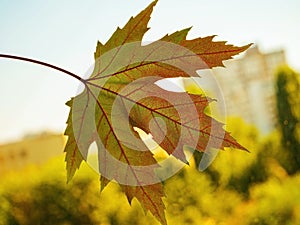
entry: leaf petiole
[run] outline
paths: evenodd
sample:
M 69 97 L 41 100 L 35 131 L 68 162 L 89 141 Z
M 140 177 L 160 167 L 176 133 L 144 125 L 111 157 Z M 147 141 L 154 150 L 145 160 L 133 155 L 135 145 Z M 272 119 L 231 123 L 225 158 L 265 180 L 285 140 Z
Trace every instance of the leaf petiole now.
M 0 54 L 0 58 L 7 58 L 17 60 L 25 61 L 37 64 L 54 69 L 64 73 L 78 80 L 84 84 L 86 83 L 86 80 L 75 74 L 71 72 L 61 68 L 48 63 L 37 60 L 24 57 L 17 56 L 13 55 L 4 54 Z

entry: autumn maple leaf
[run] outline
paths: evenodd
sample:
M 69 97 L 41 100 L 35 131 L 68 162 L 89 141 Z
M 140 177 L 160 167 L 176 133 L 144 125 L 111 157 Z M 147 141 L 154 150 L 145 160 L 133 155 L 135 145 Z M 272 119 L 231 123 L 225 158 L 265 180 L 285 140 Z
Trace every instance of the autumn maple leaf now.
M 223 128 L 223 124 L 204 113 L 205 109 L 213 100 L 205 96 L 180 92 L 174 92 L 168 91 L 157 85 L 158 81 L 166 78 L 187 77 L 199 76 L 195 71 L 223 65 L 222 61 L 246 50 L 250 45 L 239 47 L 228 45 L 224 42 L 213 42 L 213 36 L 189 40 L 185 39 L 190 29 L 185 29 L 163 37 L 159 40 L 146 45 L 142 43 L 142 38 L 148 29 L 147 25 L 154 6 L 158 1 L 154 1 L 148 7 L 135 17 L 130 19 L 123 29 L 118 28 L 105 44 L 98 42 L 95 54 L 95 63 L 93 73 L 86 79 L 82 79 L 84 86 L 83 91 L 67 103 L 71 108 L 65 133 L 69 138 L 65 148 L 68 180 L 72 178 L 82 161 L 87 159 L 88 150 L 92 142 L 96 142 L 98 149 L 98 161 L 102 190 L 110 181 L 115 180 L 121 187 L 130 202 L 135 197 L 147 212 L 148 209 L 162 224 L 167 224 L 164 213 L 165 206 L 162 200 L 164 193 L 162 183 L 163 177 L 156 172 L 162 167 L 156 160 L 150 150 L 140 137 L 135 128 L 138 128 L 151 135 L 153 140 L 170 155 L 174 156 L 180 161 L 187 163 L 184 146 L 203 152 L 209 148 L 222 149 L 226 147 L 231 147 L 246 150 L 232 137 Z

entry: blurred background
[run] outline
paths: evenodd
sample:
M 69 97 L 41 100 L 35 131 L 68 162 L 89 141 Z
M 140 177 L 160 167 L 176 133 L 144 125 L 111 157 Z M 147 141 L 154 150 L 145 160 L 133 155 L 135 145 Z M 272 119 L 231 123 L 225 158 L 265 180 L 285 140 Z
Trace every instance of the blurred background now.
M 193 26 L 188 38 L 202 37 L 217 34 L 216 40 L 226 40 L 231 44 L 240 45 L 255 43 L 246 53 L 225 62 L 226 68 L 215 68 L 213 72 L 220 85 L 227 108 L 226 128 L 243 145 L 249 149 L 251 153 L 230 149 L 220 152 L 210 167 L 202 173 L 196 170 L 202 155 L 196 153 L 190 165 L 165 182 L 167 220 L 171 225 L 176 224 L 264 224 L 300 224 L 300 93 L 299 63 L 300 43 L 299 17 L 300 2 L 296 0 L 254 1 L 215 1 L 195 0 L 183 1 L 160 0 L 155 8 L 149 25 L 151 29 L 145 36 L 145 41 L 152 41 L 174 31 Z M 116 184 L 112 183 L 100 194 L 99 176 L 84 163 L 71 182 L 67 185 L 63 150 L 66 140 L 63 134 L 69 109 L 64 103 L 77 93 L 79 85 L 77 80 L 55 71 L 32 64 L 0 58 L 0 225 L 26 224 L 101 224 L 106 225 L 159 224 L 150 214 L 145 215 L 137 200 L 130 206 Z M 76 1 L 4 1 L 0 2 L 0 53 L 17 55 L 41 60 L 61 67 L 82 76 L 87 76 L 92 63 L 97 39 L 104 43 L 118 26 L 122 27 L 130 17 L 137 14 L 152 1 L 146 0 L 136 2 L 115 0 L 109 1 L 98 0 Z M 193 82 L 185 81 L 184 86 L 189 92 L 198 92 L 198 88 Z

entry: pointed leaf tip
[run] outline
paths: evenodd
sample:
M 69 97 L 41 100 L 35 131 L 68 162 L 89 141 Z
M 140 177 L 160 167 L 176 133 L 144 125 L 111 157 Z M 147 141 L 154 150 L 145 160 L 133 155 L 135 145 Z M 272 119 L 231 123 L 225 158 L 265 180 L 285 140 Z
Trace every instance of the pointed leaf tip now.
M 203 96 L 186 93 L 169 92 L 160 88 L 154 83 L 158 80 L 150 80 L 153 75 L 165 78 L 192 77 L 199 70 L 222 66 L 224 61 L 248 49 L 252 44 L 239 47 L 234 46 L 222 41 L 213 41 L 214 36 L 187 40 L 187 35 L 191 28 L 187 28 L 168 35 L 150 45 L 142 46 L 141 42 L 145 33 L 149 30 L 148 25 L 153 7 L 159 2 L 155 0 L 145 9 L 137 15 L 129 20 L 123 28 L 117 28 L 109 40 L 104 44 L 98 41 L 94 57 L 98 60 L 106 53 L 115 48 L 121 49 L 129 43 L 138 42 L 134 51 L 115 51 L 109 60 L 99 61 L 86 85 L 84 92 L 80 94 L 66 103 L 70 108 L 65 134 L 69 137 L 65 148 L 67 168 L 67 182 L 69 182 L 86 156 L 90 144 L 95 140 L 100 140 L 102 145 L 108 153 L 99 158 L 99 171 L 109 171 L 109 179 L 101 177 L 101 190 L 103 190 L 111 180 L 117 180 L 128 198 L 129 204 L 134 197 L 139 201 L 145 211 L 150 211 L 161 224 L 166 225 L 165 208 L 162 198 L 165 196 L 160 177 L 158 182 L 146 183 L 156 178 L 155 167 L 143 172 L 134 170 L 135 167 L 142 168 L 158 164 L 152 153 L 147 147 L 134 140 L 141 140 L 137 134 L 133 139 L 130 135 L 135 126 L 153 136 L 153 140 L 160 143 L 160 147 L 168 153 L 187 163 L 183 150 L 183 146 L 192 143 L 199 152 L 204 152 L 210 138 L 218 140 L 210 144 L 215 148 L 234 147 L 248 151 L 227 133 L 223 130 L 223 125 L 204 113 L 205 109 L 212 100 Z M 105 74 L 97 67 L 107 68 L 111 65 L 119 65 L 120 59 L 129 59 L 127 64 L 123 67 Z M 112 108 L 116 99 L 120 99 L 125 108 L 118 111 L 118 118 L 114 118 Z M 168 48 L 161 50 L 162 42 L 185 49 L 174 54 Z M 110 154 L 122 164 L 128 165 L 125 170 L 118 163 L 110 164 L 107 155 Z M 168 131 L 162 138 L 163 128 L 158 125 L 160 120 L 164 122 Z M 216 134 L 211 131 L 212 122 L 217 126 Z M 178 113 L 177 109 L 185 110 L 182 119 Z M 175 65 L 185 66 L 189 71 L 179 69 Z M 144 151 L 135 151 L 136 146 L 142 147 Z M 154 128 L 150 130 L 150 121 L 154 121 Z M 136 81 L 147 79 L 147 83 L 140 83 Z M 134 103 L 130 110 L 124 106 Z M 113 120 L 117 121 L 118 127 L 114 128 Z M 123 140 L 116 132 L 122 131 Z M 152 56 L 159 56 L 159 60 L 153 60 Z M 130 132 L 123 132 L 127 127 L 131 128 Z M 107 79 L 105 84 L 101 83 L 103 77 Z M 186 132 L 181 139 L 180 135 L 182 131 Z M 97 95 L 92 91 L 98 88 Z M 131 61 L 139 57 L 140 61 Z M 159 98 L 154 95 L 167 96 Z M 178 146 L 179 151 L 173 153 Z M 142 92 L 145 98 L 140 98 Z M 201 120 L 199 124 L 193 122 Z M 223 143 L 219 144 L 220 138 Z M 136 85 L 131 85 L 134 81 Z

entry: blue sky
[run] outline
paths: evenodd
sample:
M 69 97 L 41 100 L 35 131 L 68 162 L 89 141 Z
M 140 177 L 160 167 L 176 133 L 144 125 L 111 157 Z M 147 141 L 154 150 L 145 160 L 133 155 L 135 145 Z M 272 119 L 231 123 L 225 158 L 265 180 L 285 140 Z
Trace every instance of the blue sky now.
M 48 1 L 29 0 L 25 1 L 5 0 L 0 0 L 0 53 L 17 55 L 41 60 L 59 66 L 82 76 L 87 72 L 93 62 L 93 53 L 98 39 L 104 43 L 118 26 L 123 26 L 131 16 L 136 15 L 149 4 L 151 0 L 128 1 L 120 0 L 112 0 L 60 1 L 56 0 Z M 287 60 L 293 68 L 300 70 L 300 64 L 298 60 L 300 52 L 300 14 L 300 1 L 294 0 L 239 1 L 235 0 L 222 1 L 194 0 L 181 1 L 173 0 L 160 0 L 155 8 L 149 25 L 151 29 L 145 36 L 145 41 L 153 41 L 168 33 L 188 27 L 193 26 L 188 38 L 193 38 L 199 36 L 218 35 L 217 40 L 227 40 L 230 44 L 241 45 L 253 42 L 258 44 L 263 51 L 269 51 L 284 48 L 287 54 Z M 25 134 L 37 132 L 43 130 L 50 130 L 63 133 L 69 109 L 64 103 L 76 94 L 79 83 L 74 79 L 59 72 L 36 65 L 0 58 L 0 143 L 20 138 Z

